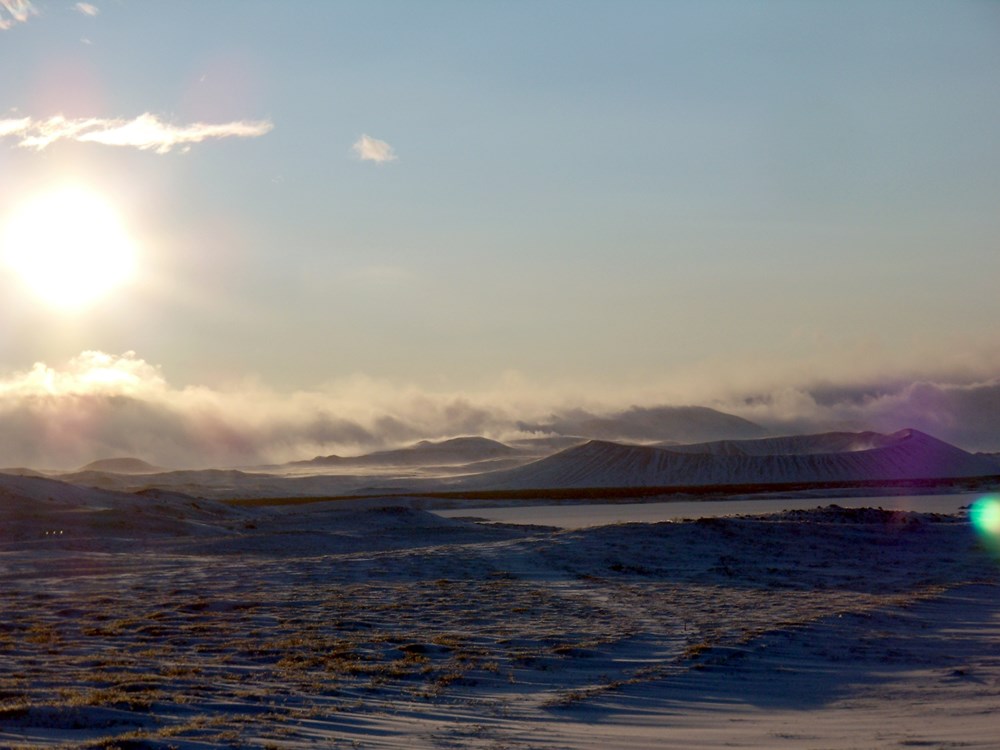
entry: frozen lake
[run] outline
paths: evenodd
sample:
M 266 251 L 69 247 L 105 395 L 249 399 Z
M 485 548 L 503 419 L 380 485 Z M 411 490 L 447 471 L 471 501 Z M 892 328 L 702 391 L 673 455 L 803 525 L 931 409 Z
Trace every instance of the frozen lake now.
M 708 501 L 690 501 L 614 504 L 572 504 L 470 508 L 441 510 L 434 511 L 442 517 L 474 517 L 502 523 L 547 525 L 568 529 L 578 529 L 617 523 L 638 522 L 655 522 L 715 516 L 774 513 L 789 510 L 800 510 L 835 504 L 848 508 L 867 507 L 953 514 L 985 494 L 981 493 L 848 497 L 824 497 L 778 498 Z

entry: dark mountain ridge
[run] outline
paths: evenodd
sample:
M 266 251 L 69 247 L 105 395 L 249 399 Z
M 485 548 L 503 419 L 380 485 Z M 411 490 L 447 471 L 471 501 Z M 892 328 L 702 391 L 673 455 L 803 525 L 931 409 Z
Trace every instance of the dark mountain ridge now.
M 321 466 L 325 465 L 374 466 L 454 465 L 516 456 L 520 451 L 503 443 L 483 437 L 459 437 L 440 441 L 424 440 L 405 448 L 381 451 L 354 457 L 344 457 L 336 455 L 320 456 L 310 460 L 291 462 L 289 466 Z
M 515 469 L 494 472 L 469 479 L 464 486 L 494 489 L 637 487 L 888 481 L 996 476 L 1000 469 L 989 459 L 972 454 L 916 430 L 908 429 L 891 434 L 857 433 L 852 441 L 844 432 L 805 437 L 799 441 L 783 439 L 754 447 L 758 451 L 770 446 L 785 452 L 772 454 L 736 452 L 737 445 L 725 442 L 699 446 L 683 446 L 688 450 L 592 441 Z M 845 448 L 839 451 L 809 452 L 825 444 Z M 798 446 L 799 452 L 789 452 L 789 448 Z M 866 444 L 874 447 L 856 449 Z
M 544 423 L 519 422 L 517 426 L 521 431 L 555 435 L 579 435 L 595 439 L 635 441 L 673 441 L 687 443 L 707 440 L 757 438 L 768 434 L 763 427 L 740 417 L 703 406 L 674 406 L 642 407 L 634 406 L 618 413 L 602 416 L 582 410 L 575 410 L 556 415 Z
M 163 472 L 164 468 L 155 466 L 141 459 L 133 457 L 119 457 L 96 460 L 78 469 L 77 472 L 101 472 L 127 474 L 142 474 Z

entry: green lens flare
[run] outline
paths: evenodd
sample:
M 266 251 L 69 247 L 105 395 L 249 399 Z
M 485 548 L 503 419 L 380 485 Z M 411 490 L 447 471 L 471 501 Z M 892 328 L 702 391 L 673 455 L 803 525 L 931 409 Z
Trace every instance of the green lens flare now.
M 984 497 L 975 501 L 970 510 L 970 520 L 979 534 L 992 540 L 1000 541 L 1000 501 L 995 497 Z

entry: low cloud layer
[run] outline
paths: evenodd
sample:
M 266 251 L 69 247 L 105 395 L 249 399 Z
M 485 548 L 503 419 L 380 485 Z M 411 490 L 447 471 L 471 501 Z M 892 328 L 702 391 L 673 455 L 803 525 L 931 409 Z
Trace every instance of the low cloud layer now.
M 1000 381 L 990 380 L 968 383 L 953 383 L 912 380 L 877 383 L 815 386 L 808 388 L 786 388 L 746 398 L 742 403 L 727 404 L 730 411 L 760 424 L 773 433 L 789 434 L 830 430 L 891 432 L 906 427 L 915 428 L 970 450 L 1000 451 Z
M 177 125 L 161 121 L 156 115 L 145 113 L 133 119 L 81 118 L 71 119 L 58 115 L 45 119 L 22 118 L 0 120 L 0 138 L 13 137 L 19 139 L 17 146 L 40 151 L 61 140 L 129 147 L 165 154 L 179 146 L 185 148 L 204 141 L 226 138 L 250 138 L 265 135 L 274 128 L 270 121 L 237 121 L 225 123 L 195 123 L 187 125 Z
M 37 15 L 37 10 L 30 0 L 0 0 L 0 30 L 7 30 L 13 27 L 15 24 L 27 22 L 31 16 Z
M 41 363 L 0 380 L 0 466 L 72 469 L 102 457 L 137 456 L 166 467 L 183 468 L 253 465 L 337 453 L 354 454 L 377 448 L 404 444 L 426 437 L 475 433 L 497 434 L 510 419 L 458 397 L 430 395 L 387 388 L 360 378 L 323 391 L 281 394 L 256 384 L 240 384 L 224 390 L 199 387 L 173 388 L 158 369 L 130 352 L 120 356 L 88 351 L 57 368 Z
M 352 148 L 359 159 L 365 161 L 372 161 L 380 164 L 396 160 L 397 157 L 392 146 L 384 141 L 373 138 L 364 134 L 353 144 Z
M 533 423 L 519 422 L 518 427 L 522 432 L 584 437 L 617 441 L 694 443 L 723 439 L 746 439 L 764 437 L 767 431 L 751 421 L 710 408 L 695 406 L 661 406 L 647 407 L 633 406 L 626 409 L 601 414 L 579 408 L 563 410 L 552 414 L 547 421 Z
M 891 432 L 912 426 L 970 450 L 1000 450 L 1000 382 L 957 383 L 907 382 L 783 389 L 704 407 L 609 404 L 608 408 L 548 405 L 527 393 L 479 396 L 433 393 L 357 376 L 314 391 L 280 393 L 257 383 L 240 383 L 226 389 L 170 385 L 160 369 L 130 352 L 122 355 L 86 352 L 58 367 L 40 363 L 0 378 L 0 466 L 73 469 L 99 458 L 134 456 L 161 466 L 183 468 L 246 466 L 305 459 L 328 454 L 352 455 L 427 439 L 479 434 L 500 439 L 569 435 L 645 442 L 664 440 L 683 442 L 837 430 Z

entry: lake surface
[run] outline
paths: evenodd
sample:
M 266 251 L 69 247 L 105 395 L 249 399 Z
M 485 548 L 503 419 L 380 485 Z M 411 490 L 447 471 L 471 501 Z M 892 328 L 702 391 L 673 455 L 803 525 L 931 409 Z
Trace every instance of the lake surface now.
M 952 494 L 849 497 L 826 497 L 776 498 L 713 501 L 696 501 L 608 504 L 573 504 L 468 508 L 433 511 L 443 517 L 472 517 L 503 523 L 548 525 L 570 530 L 617 523 L 636 522 L 655 522 L 730 515 L 774 513 L 789 510 L 810 509 L 834 504 L 849 508 L 876 507 L 909 511 L 954 514 L 986 494 L 981 492 Z

